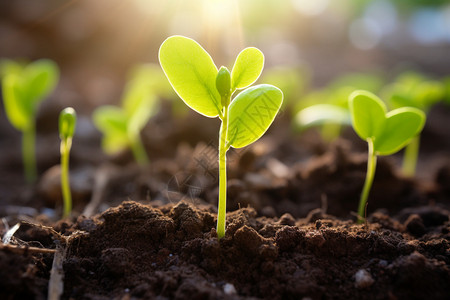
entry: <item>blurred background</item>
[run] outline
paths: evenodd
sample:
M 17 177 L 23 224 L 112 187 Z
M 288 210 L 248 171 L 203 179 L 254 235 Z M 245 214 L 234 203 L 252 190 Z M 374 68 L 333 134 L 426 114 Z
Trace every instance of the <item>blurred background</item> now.
M 212 153 L 205 171 L 217 175 L 216 155 L 219 120 L 212 121 L 187 108 L 170 87 L 158 64 L 158 50 L 163 41 L 171 35 L 184 35 L 196 40 L 210 53 L 218 67 L 225 65 L 230 69 L 238 53 L 245 47 L 256 46 L 265 54 L 265 68 L 259 81 L 276 85 L 284 92 L 284 106 L 266 135 L 253 147 L 247 147 L 230 159 L 230 178 L 238 178 L 251 185 L 248 173 L 274 168 L 265 164 L 275 157 L 280 174 L 267 176 L 276 178 L 273 189 L 277 189 L 278 177 L 285 178 L 291 166 L 298 163 L 301 167 L 292 170 L 301 170 L 312 157 L 326 153 L 326 145 L 341 135 L 353 143 L 351 148 L 364 153 L 367 145 L 357 137 L 349 125 L 348 96 L 354 89 L 364 89 L 374 92 L 388 102 L 390 109 L 405 103 L 424 109 L 428 114 L 427 124 L 421 139 L 421 156 L 418 167 L 419 175 L 431 179 L 435 177 L 445 187 L 450 177 L 450 167 L 440 172 L 444 159 L 449 167 L 450 130 L 450 0 L 142 0 L 0 0 L 0 59 L 31 61 L 43 58 L 54 60 L 59 65 L 61 77 L 56 89 L 39 107 L 37 118 L 37 158 L 39 174 L 43 174 L 39 188 L 44 196 L 59 190 L 59 177 L 50 171 L 59 163 L 59 138 L 56 125 L 61 108 L 73 106 L 78 114 L 76 138 L 71 156 L 74 178 L 79 178 L 79 203 L 88 203 L 98 174 L 95 168 L 109 159 L 101 150 L 102 133 L 94 126 L 91 116 L 95 108 L 110 104 L 120 104 L 131 73 L 139 65 L 150 64 L 148 86 L 161 102 L 161 107 L 141 132 L 143 142 L 153 166 L 152 176 L 142 177 L 133 169 L 124 175 L 105 197 L 118 203 L 127 197 L 134 199 L 166 199 L 160 193 L 173 191 L 177 195 L 191 194 L 215 203 L 218 195 L 207 192 L 217 187 L 215 175 L 209 178 L 196 159 L 206 158 L 205 152 Z M 44 204 L 31 204 L 36 196 L 24 189 L 19 134 L 8 122 L 3 105 L 0 106 L 0 201 L 16 205 L 17 200 L 27 199 L 30 205 L 38 207 Z M 133 160 L 129 150 L 111 158 L 116 162 L 124 165 Z M 59 194 L 45 197 L 46 207 L 55 207 L 60 200 Z M 312 204 L 304 206 L 305 212 L 318 206 L 319 197 L 312 197 Z M 314 110 L 314 104 L 327 104 L 328 112 Z M 236 196 L 230 207 L 237 208 L 239 203 L 249 203 Z M 339 124 L 326 124 L 327 113 L 332 121 L 338 117 Z M 289 209 L 277 208 L 280 212 L 291 211 L 297 206 L 289 204 Z M 240 195 L 240 185 L 235 186 L 235 194 Z M 178 179 L 179 173 L 188 179 Z M 396 156 L 399 166 L 401 156 Z M 158 163 L 158 158 L 168 158 Z
M 232 61 L 241 49 L 248 46 L 258 46 L 266 56 L 266 69 L 275 66 L 297 66 L 303 70 L 302 80 L 310 82 L 311 86 L 323 86 L 341 74 L 349 72 L 380 72 L 389 79 L 405 69 L 415 69 L 428 75 L 440 77 L 448 75 L 450 68 L 450 1 L 442 0 L 314 0 L 167 0 L 163 1 L 149 0 L 42 0 L 38 1 L 20 0 L 0 0 L 0 58 L 24 59 L 31 60 L 46 58 L 54 59 L 61 68 L 62 77 L 57 93 L 61 106 L 75 105 L 77 109 L 89 110 L 101 104 L 118 102 L 128 71 L 137 64 L 158 62 L 157 54 L 160 44 L 170 35 L 179 34 L 194 38 L 210 52 L 218 66 L 223 65 L 232 66 Z

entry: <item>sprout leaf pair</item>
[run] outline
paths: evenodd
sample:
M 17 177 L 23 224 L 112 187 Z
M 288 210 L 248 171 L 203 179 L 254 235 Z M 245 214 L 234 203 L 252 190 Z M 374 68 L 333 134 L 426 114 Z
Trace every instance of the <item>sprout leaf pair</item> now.
M 130 147 L 137 162 L 142 165 L 147 164 L 149 160 L 141 141 L 140 132 L 144 127 L 150 118 L 157 112 L 158 106 L 157 100 L 151 86 L 152 73 L 147 70 L 150 66 L 142 66 L 135 71 L 134 75 L 128 82 L 123 95 L 121 107 L 110 105 L 101 106 L 94 111 L 93 116 L 93 121 L 96 126 L 103 134 L 102 146 L 106 153 L 113 154 L 123 150 L 128 147 Z
M 159 60 L 163 70 L 172 86 L 181 99 L 191 108 L 201 114 L 210 118 L 219 117 L 222 122 L 219 138 L 219 197 L 217 231 L 218 237 L 222 238 L 225 234 L 226 196 L 226 152 L 230 147 L 239 148 L 247 146 L 260 138 L 266 131 L 273 121 L 280 108 L 283 98 L 282 91 L 272 85 L 262 84 L 247 88 L 259 78 L 264 65 L 264 56 L 259 49 L 252 47 L 242 50 L 237 57 L 231 72 L 223 66 L 218 70 L 211 56 L 194 40 L 181 36 L 172 36 L 165 40 L 159 49 Z M 239 93 L 232 101 L 232 96 L 236 91 L 248 88 Z
M 22 141 L 22 149 L 25 173 L 26 180 L 31 183 L 36 179 L 37 175 L 35 157 L 35 120 L 38 106 L 54 89 L 59 79 L 59 70 L 57 66 L 53 61 L 45 59 L 41 59 L 24 66 L 13 61 L 4 61 L 2 64 L 2 87 L 4 103 L 6 114 L 11 124 L 23 134 Z
M 366 178 L 359 205 L 358 213 L 362 220 L 365 215 L 365 210 L 368 197 L 375 174 L 377 155 L 388 155 L 396 153 L 411 141 L 411 140 L 420 133 L 425 123 L 425 114 L 421 110 L 411 107 L 403 107 L 387 112 L 386 106 L 380 99 L 370 92 L 358 90 L 352 93 L 349 98 L 349 106 L 352 118 L 352 124 L 354 129 L 361 139 L 367 141 L 368 145 L 368 165 Z

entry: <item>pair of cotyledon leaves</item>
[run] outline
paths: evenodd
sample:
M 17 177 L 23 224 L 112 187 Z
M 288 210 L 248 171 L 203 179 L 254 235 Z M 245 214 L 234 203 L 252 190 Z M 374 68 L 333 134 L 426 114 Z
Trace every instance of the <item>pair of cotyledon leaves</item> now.
M 96 109 L 93 114 L 93 119 L 95 126 L 103 132 L 102 146 L 106 152 L 112 154 L 122 150 L 130 145 L 137 137 L 150 118 L 155 115 L 158 109 L 158 104 L 152 83 L 155 78 L 155 71 L 152 65 L 142 65 L 135 69 L 130 80 L 128 81 L 123 94 L 121 106 L 108 105 L 102 106 Z
M 5 109 L 8 119 L 15 128 L 21 131 L 27 130 L 34 125 L 34 119 L 38 104 L 48 96 L 51 91 L 55 88 L 59 78 L 59 70 L 57 66 L 53 61 L 45 59 L 40 59 L 25 66 L 13 61 L 2 61 L 2 68 L 3 73 L 2 86 Z
M 212 118 L 222 116 L 223 108 L 220 94 L 216 87 L 216 78 L 218 70 L 211 56 L 196 42 L 189 38 L 181 36 L 172 36 L 165 40 L 159 49 L 159 60 L 164 72 L 172 86 L 181 99 L 191 108 L 201 114 Z M 281 105 L 283 98 L 282 91 L 272 85 L 260 84 L 242 91 L 232 101 L 228 108 L 229 117 L 228 144 L 235 148 L 239 148 L 249 145 L 261 137 L 272 123 Z M 261 51 L 256 48 L 250 47 L 241 51 L 236 60 L 231 73 L 230 95 L 239 89 L 243 89 L 249 86 L 257 80 L 261 73 L 264 65 L 264 57 Z
M 375 155 L 389 155 L 398 151 L 402 148 L 414 137 L 420 133 L 425 123 L 426 118 L 424 112 L 416 108 L 410 107 L 403 107 L 387 112 L 386 106 L 383 101 L 370 92 L 360 90 L 352 93 L 349 98 L 349 106 L 352 119 L 352 125 L 358 135 L 365 140 L 372 139 Z

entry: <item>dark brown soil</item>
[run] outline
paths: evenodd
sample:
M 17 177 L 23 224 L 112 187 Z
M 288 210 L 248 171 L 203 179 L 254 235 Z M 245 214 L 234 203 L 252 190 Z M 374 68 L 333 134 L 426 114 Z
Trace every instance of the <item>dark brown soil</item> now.
M 289 213 L 277 218 L 259 217 L 253 208 L 243 208 L 229 214 L 226 237 L 218 241 L 214 230 L 215 216 L 211 207 L 196 207 L 184 202 L 157 208 L 128 201 L 93 218 L 79 217 L 74 225 L 58 224 L 55 228 L 66 235 L 80 230 L 84 233 L 71 241 L 64 265 L 64 299 L 311 299 L 446 299 L 450 297 L 449 243 L 450 233 L 449 212 L 435 208 L 422 207 L 402 212 L 399 222 L 382 213 L 373 213 L 367 225 L 356 225 L 351 221 L 340 221 L 315 209 L 306 218 L 294 219 Z M 0 258 L 2 264 L 1 285 L 2 299 L 45 298 L 49 270 L 51 263 L 50 255 L 19 255 L 2 251 Z M 30 229 L 21 236 L 39 240 L 48 245 L 48 234 Z

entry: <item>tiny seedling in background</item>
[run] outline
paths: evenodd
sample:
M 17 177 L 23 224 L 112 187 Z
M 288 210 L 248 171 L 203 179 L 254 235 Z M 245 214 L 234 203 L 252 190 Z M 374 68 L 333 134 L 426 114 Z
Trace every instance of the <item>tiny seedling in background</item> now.
M 395 153 L 401 149 L 417 135 L 421 132 L 425 122 L 426 116 L 421 110 L 411 107 L 403 107 L 388 112 L 384 102 L 372 93 L 365 91 L 359 90 L 352 93 L 349 98 L 349 106 L 351 114 L 353 127 L 359 137 L 368 142 L 368 160 L 366 177 L 358 208 L 359 224 L 365 219 L 366 205 L 375 174 L 377 158 L 380 155 L 390 155 Z
M 122 106 L 105 105 L 96 109 L 93 114 L 93 121 L 96 126 L 103 134 L 102 147 L 107 154 L 114 154 L 130 147 L 134 157 L 138 164 L 143 165 L 148 164 L 149 160 L 141 139 L 140 133 L 151 117 L 156 114 L 158 107 L 157 98 L 152 89 L 151 81 L 152 79 L 152 72 L 147 70 L 147 66 L 143 65 L 135 70 L 132 77 L 127 84 L 122 99 Z
M 443 82 L 431 80 L 419 73 L 413 72 L 405 72 L 399 76 L 393 84 L 389 85 L 382 91 L 389 106 L 394 109 L 407 106 L 408 107 L 414 107 L 423 111 L 428 115 L 431 107 L 445 98 L 445 87 Z M 414 176 L 415 174 L 420 145 L 420 135 L 416 135 L 405 148 L 402 167 L 403 174 L 409 176 Z
M 348 97 L 354 91 L 359 89 L 374 92 L 378 91 L 381 87 L 383 83 L 382 77 L 376 74 L 356 73 L 350 73 L 338 77 L 324 88 L 319 90 L 315 90 L 302 97 L 298 102 L 297 107 L 297 112 L 294 117 L 293 122 L 296 129 L 301 131 L 312 127 L 316 127 L 320 126 L 320 132 L 323 140 L 327 141 L 331 141 L 337 138 L 341 132 L 342 126 L 351 125 L 351 118 L 348 106 Z
M 6 114 L 11 124 L 18 130 L 22 132 L 22 153 L 26 180 L 30 183 L 34 182 L 37 176 L 35 153 L 35 122 L 38 106 L 55 88 L 59 78 L 59 71 L 57 66 L 52 60 L 41 59 L 24 66 L 13 61 L 4 61 L 2 64 L 2 84 L 3 98 Z
M 214 118 L 218 116 L 222 120 L 219 136 L 219 193 L 217 233 L 219 239 L 225 235 L 226 207 L 226 153 L 230 147 L 239 148 L 244 147 L 258 140 L 266 131 L 273 121 L 281 106 L 283 99 L 283 92 L 274 86 L 266 84 L 262 84 L 247 88 L 257 80 L 262 71 L 264 63 L 264 56 L 259 49 L 251 47 L 242 50 L 239 54 L 230 73 L 228 69 L 223 66 L 218 70 L 211 57 L 195 40 L 181 36 L 172 36 L 165 40 L 159 49 L 159 60 L 163 70 L 172 86 L 185 104 L 197 112 L 207 117 Z M 248 88 L 241 92 L 232 100 L 232 96 L 236 90 Z
M 75 131 L 77 118 L 76 113 L 74 109 L 69 107 L 61 111 L 59 118 L 59 133 L 61 141 L 60 147 L 61 159 L 61 186 L 63 198 L 63 218 L 69 217 L 71 212 L 72 206 L 72 200 L 70 187 L 69 170 L 69 162 L 70 152 L 72 144 L 72 139 L 74 135 Z

